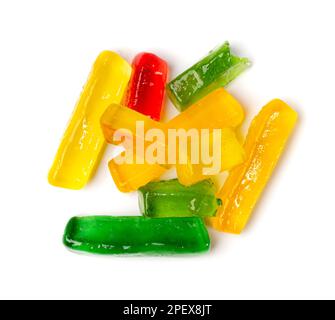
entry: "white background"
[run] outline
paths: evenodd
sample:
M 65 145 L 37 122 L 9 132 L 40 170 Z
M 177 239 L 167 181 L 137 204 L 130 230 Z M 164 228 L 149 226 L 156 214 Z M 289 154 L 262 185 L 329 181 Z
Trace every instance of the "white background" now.
M 186 299 L 263 298 L 335 298 L 335 244 L 334 175 L 335 85 L 334 0 L 221 1 L 110 1 L 18 1 L 12 0 L 0 2 L 0 136 L 1 142 L 0 177 L 0 298 Z M 228 88 L 243 104 L 247 112 L 246 129 L 252 117 L 272 98 L 282 98 L 299 112 L 300 123 L 246 231 L 240 237 L 212 232 L 213 249 L 209 255 L 195 257 L 137 258 L 83 256 L 68 252 L 62 245 L 62 234 L 66 223 L 71 216 L 82 214 L 138 214 L 136 195 L 119 194 L 108 172 L 106 164 L 116 150 L 109 148 L 93 181 L 82 191 L 61 190 L 47 184 L 47 174 L 66 124 L 97 53 L 105 49 L 115 50 L 129 60 L 139 51 L 151 51 L 160 55 L 170 63 L 172 77 L 176 75 L 225 40 L 229 40 L 236 53 L 248 56 L 254 65 Z

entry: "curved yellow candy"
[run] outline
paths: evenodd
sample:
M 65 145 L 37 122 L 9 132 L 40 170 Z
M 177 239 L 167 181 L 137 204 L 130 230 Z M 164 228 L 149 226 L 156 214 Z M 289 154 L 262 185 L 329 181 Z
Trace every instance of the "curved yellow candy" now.
M 92 70 L 75 109 L 64 135 L 48 177 L 49 183 L 55 186 L 72 189 L 81 189 L 88 182 L 101 158 L 105 145 L 105 140 L 100 125 L 100 117 L 108 106 L 112 103 L 119 103 L 122 99 L 125 90 L 131 74 L 131 67 L 124 59 L 114 52 L 104 51 L 97 57 Z
M 243 164 L 232 170 L 226 182 L 218 195 L 222 202 L 222 206 L 218 211 L 216 217 L 208 220 L 211 225 L 217 230 L 225 232 L 238 234 L 242 232 L 248 221 L 253 210 L 282 153 L 287 141 L 295 126 L 297 119 L 297 113 L 286 104 L 280 100 L 274 100 L 265 106 L 252 122 L 245 142 L 246 160 Z

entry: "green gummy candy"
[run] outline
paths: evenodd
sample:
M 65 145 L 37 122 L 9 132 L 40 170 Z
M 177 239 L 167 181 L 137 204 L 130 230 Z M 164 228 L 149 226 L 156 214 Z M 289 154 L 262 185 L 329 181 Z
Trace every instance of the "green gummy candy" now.
M 166 217 L 186 217 L 191 216 L 210 217 L 216 214 L 220 202 L 217 200 L 215 195 L 216 191 L 213 182 L 210 180 L 205 180 L 194 185 L 187 187 L 180 184 L 176 178 L 175 180 L 152 182 L 139 189 L 139 204 L 141 212 L 144 216 L 157 218 Z
M 211 92 L 219 88 L 227 85 L 250 66 L 250 61 L 246 58 L 241 58 L 232 54 L 229 43 L 227 42 L 210 52 L 207 56 L 171 81 L 167 86 L 167 91 L 171 100 L 179 111 L 183 111 L 196 102 Z
M 65 230 L 63 241 L 66 246 L 73 250 L 81 251 L 90 253 L 115 255 L 126 254 L 166 255 L 179 254 L 199 253 L 208 251 L 210 248 L 210 239 L 206 228 L 202 219 L 197 217 L 177 218 L 160 218 L 130 217 L 94 216 L 86 217 L 74 217 L 68 223 Z

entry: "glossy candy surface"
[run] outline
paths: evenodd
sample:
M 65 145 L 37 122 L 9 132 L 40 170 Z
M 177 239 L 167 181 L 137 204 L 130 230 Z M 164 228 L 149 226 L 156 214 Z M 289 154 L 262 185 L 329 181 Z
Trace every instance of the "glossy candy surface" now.
M 219 209 L 215 218 L 209 219 L 210 224 L 216 229 L 220 231 L 238 234 L 242 232 L 248 221 L 253 210 L 275 167 L 294 128 L 297 120 L 297 113 L 285 103 L 280 100 L 274 100 L 264 107 L 252 122 L 245 142 L 246 160 L 243 164 L 237 167 L 231 171 L 229 176 L 218 196 L 222 201 L 222 205 Z
M 201 218 L 196 217 L 180 218 L 163 218 L 127 217 L 93 216 L 88 217 L 75 217 L 70 220 L 65 230 L 63 241 L 66 246 L 71 249 L 90 253 L 115 255 L 126 254 L 165 255 L 179 254 L 200 253 L 210 250 L 210 240 L 205 226 Z
M 115 132 L 118 130 L 120 134 L 124 134 L 127 139 L 137 138 L 140 143 L 144 141 L 145 134 L 149 129 L 158 128 L 164 130 L 164 128 L 161 124 L 138 112 L 123 106 L 115 104 L 111 104 L 106 110 L 101 119 L 101 127 L 107 142 L 111 143 L 115 143 Z M 131 161 L 123 161 L 121 160 L 127 157 L 132 157 L 132 154 L 124 152 L 123 153 L 111 160 L 108 165 L 110 172 L 117 187 L 122 192 L 131 192 L 136 190 L 140 187 L 161 176 L 165 172 L 167 168 L 158 164 L 154 165 L 150 165 L 143 160 L 143 163 Z M 140 121 L 143 125 L 143 131 L 137 129 L 136 125 Z M 144 155 L 139 153 L 138 158 L 144 159 Z M 136 140 L 131 150 L 135 151 L 136 145 Z
M 99 55 L 94 64 L 93 68 L 73 113 L 62 140 L 48 177 L 49 183 L 55 186 L 72 189 L 81 189 L 88 182 L 100 160 L 103 151 L 105 146 L 105 140 L 100 127 L 100 117 L 108 106 L 112 103 L 119 103 L 122 99 L 125 90 L 131 74 L 131 67 L 124 59 L 114 52 L 104 51 Z
M 172 101 L 178 110 L 183 111 L 196 102 L 217 88 L 226 86 L 228 84 L 247 68 L 249 67 L 250 63 L 248 59 L 235 56 L 231 53 L 229 43 L 226 43 L 210 52 L 207 56 L 178 76 L 168 84 L 167 89 L 169 95 Z
M 178 182 L 177 179 L 166 181 L 152 182 L 145 186 L 139 189 L 139 199 L 140 211 L 144 216 L 156 218 L 167 217 L 176 217 L 199 216 L 204 217 L 215 216 L 219 203 L 215 196 L 216 192 L 214 184 L 211 180 L 205 180 L 189 187 L 185 187 Z
M 153 120 L 160 121 L 164 100 L 165 90 L 168 73 L 168 67 L 166 62 L 157 56 L 151 53 L 139 53 L 134 59 L 132 65 L 133 70 L 126 97 L 124 104 L 130 108 L 138 112 L 151 117 Z
M 164 126 L 159 122 L 155 121 L 144 115 L 136 111 L 122 105 L 113 103 L 108 107 L 102 115 L 100 120 L 101 128 L 107 142 L 112 144 L 115 140 L 115 134 L 117 130 L 119 134 L 132 138 L 132 137 L 136 137 L 143 141 L 145 139 L 145 135 L 148 130 L 158 128 L 164 130 Z
M 127 157 L 125 152 L 113 159 L 108 163 L 109 169 L 116 186 L 120 191 L 125 193 L 134 191 L 152 181 L 157 179 L 166 172 L 167 168 L 158 164 L 138 163 L 124 163 L 120 164 L 119 159 L 122 157 Z
M 220 169 L 214 174 L 207 171 L 206 175 L 202 169 L 208 169 L 209 166 L 203 162 L 200 155 L 199 164 L 192 164 L 191 159 L 191 149 L 187 150 L 187 162 L 184 164 L 178 161 L 176 166 L 179 182 L 186 186 L 189 186 L 233 167 L 241 163 L 244 158 L 244 151 L 237 139 L 234 129 L 240 125 L 244 119 L 244 112 L 243 108 L 239 102 L 222 87 L 212 92 L 167 123 L 168 129 L 184 129 L 188 130 L 193 129 L 209 129 L 208 135 L 204 135 L 204 139 L 209 135 L 209 150 L 213 150 L 213 129 L 221 129 L 221 154 Z M 205 152 L 204 144 L 201 144 L 201 156 Z
M 190 129 L 194 128 L 205 129 L 211 129 L 228 127 L 235 128 L 242 124 L 245 116 L 243 108 L 239 101 L 232 96 L 228 91 L 223 88 L 219 88 L 200 100 L 168 122 L 167 126 L 170 128 L 179 128 Z
M 101 119 L 101 124 L 105 137 L 108 142 L 112 142 L 115 131 L 119 129 L 132 135 L 143 139 L 147 129 L 156 128 L 163 130 L 183 128 L 187 130 L 192 128 L 199 129 L 235 128 L 241 124 L 244 118 L 244 112 L 242 107 L 238 101 L 224 89 L 221 88 L 216 90 L 170 121 L 166 124 L 162 124 L 154 121 L 128 108 L 118 105 L 113 105 L 108 108 Z M 123 154 L 110 161 L 109 167 L 114 180 L 119 190 L 123 192 L 129 192 L 134 191 L 152 181 L 159 178 L 165 171 L 168 166 L 163 167 L 158 164 L 120 164 L 119 158 L 126 156 Z M 178 170 L 181 180 L 184 184 L 188 185 L 207 178 L 209 176 L 199 176 L 200 167 L 190 168 L 191 167 L 180 166 Z M 229 154 L 224 154 L 226 161 L 237 164 L 241 155 L 241 146 L 235 145 L 237 152 L 233 158 L 229 158 Z M 146 129 L 142 132 L 136 132 L 136 121 L 142 121 Z M 198 172 L 197 176 L 191 177 L 193 172 Z M 192 169 L 191 174 L 190 178 L 190 169 Z M 231 167 L 231 164 L 226 167 Z
M 211 160 L 210 164 L 205 162 L 210 158 L 204 157 L 199 157 L 199 164 L 192 163 L 191 155 L 192 153 L 190 149 L 187 155 L 187 161 L 185 164 L 181 163 L 177 163 L 176 167 L 177 171 L 177 175 L 180 183 L 186 186 L 190 186 L 200 181 L 223 172 L 231 169 L 242 163 L 245 158 L 245 153 L 243 148 L 239 142 L 233 129 L 229 128 L 223 128 L 221 129 L 217 129 L 214 133 L 212 130 L 205 134 L 202 135 L 202 139 L 209 141 L 208 145 L 203 143 L 200 148 L 200 155 L 205 156 L 206 154 L 210 156 Z M 222 139 L 220 144 L 218 138 Z
M 234 128 L 238 127 L 244 119 L 244 111 L 240 103 L 224 89 L 221 88 L 216 90 L 195 104 L 187 110 L 181 113 L 167 123 L 163 124 L 153 120 L 140 113 L 119 104 L 114 103 L 109 106 L 102 115 L 100 121 L 102 130 L 104 134 L 105 138 L 108 143 L 113 143 L 113 137 L 116 130 L 126 135 L 130 135 L 144 139 L 144 136 L 148 130 L 157 128 L 162 130 L 167 129 L 208 129 L 223 128 L 227 127 Z M 143 131 L 138 130 L 138 121 L 143 125 Z

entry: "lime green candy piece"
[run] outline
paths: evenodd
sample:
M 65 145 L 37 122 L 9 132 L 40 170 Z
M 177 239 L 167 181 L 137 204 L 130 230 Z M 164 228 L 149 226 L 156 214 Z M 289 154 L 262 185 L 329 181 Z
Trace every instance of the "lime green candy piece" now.
M 219 88 L 227 85 L 238 76 L 246 69 L 250 66 L 250 61 L 246 58 L 241 58 L 232 54 L 229 43 L 227 42 L 210 52 L 207 56 L 178 76 L 167 85 L 167 91 L 171 100 L 179 111 L 183 111 L 196 102 L 211 92 Z
M 210 217 L 215 215 L 219 206 L 220 202 L 215 196 L 216 190 L 212 181 L 210 180 L 205 180 L 191 186 L 187 187 L 180 184 L 177 179 L 166 181 L 152 182 L 139 189 L 139 204 L 141 213 L 147 217 L 161 218 L 162 217 L 186 217 L 191 216 Z
M 208 251 L 210 247 L 210 241 L 207 230 L 202 219 L 197 217 L 177 218 L 158 218 L 132 217 L 92 216 L 86 217 L 74 217 L 67 224 L 63 240 L 64 244 L 71 249 L 90 253 L 115 255 L 128 254 L 161 255 L 200 253 Z

